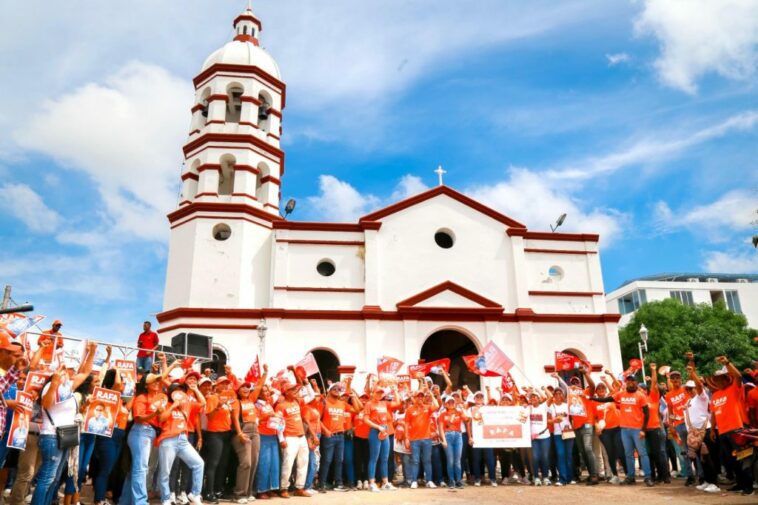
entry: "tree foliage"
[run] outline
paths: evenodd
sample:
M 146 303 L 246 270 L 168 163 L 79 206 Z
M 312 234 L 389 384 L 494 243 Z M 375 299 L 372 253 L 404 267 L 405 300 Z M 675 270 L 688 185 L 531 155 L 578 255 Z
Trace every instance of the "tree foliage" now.
M 626 365 L 630 359 L 639 357 L 638 345 L 640 325 L 644 324 L 649 331 L 648 351 L 645 355 L 645 363 L 654 362 L 659 366 L 668 365 L 683 372 L 686 366 L 684 355 L 689 351 L 694 352 L 697 370 L 703 374 L 709 374 L 719 367 L 714 358 L 722 355 L 727 355 L 740 370 L 751 364 L 751 360 L 758 358 L 758 348 L 752 339 L 756 331 L 748 328 L 745 316 L 731 312 L 723 304 L 687 306 L 674 299 L 645 303 L 635 313 L 628 325 L 619 331 L 622 356 Z

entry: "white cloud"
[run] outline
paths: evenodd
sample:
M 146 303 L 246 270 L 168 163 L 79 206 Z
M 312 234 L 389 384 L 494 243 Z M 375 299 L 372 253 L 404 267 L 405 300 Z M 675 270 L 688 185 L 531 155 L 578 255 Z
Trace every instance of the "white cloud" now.
M 750 246 L 746 246 L 747 251 L 732 251 L 728 252 L 716 251 L 707 253 L 703 263 L 703 267 L 707 272 L 716 273 L 753 273 L 758 271 L 758 251 L 756 251 Z
M 697 80 L 706 74 L 713 72 L 730 79 L 747 80 L 755 75 L 758 62 L 758 2 L 750 0 L 645 0 L 643 9 L 635 23 L 637 34 L 652 35 L 659 40 L 661 53 L 654 65 L 662 81 L 668 85 L 690 94 L 697 93 Z
M 664 231 L 669 231 L 679 228 L 686 228 L 708 236 L 711 240 L 718 241 L 728 240 L 737 232 L 741 232 L 752 229 L 758 207 L 758 192 L 745 190 L 733 190 L 723 195 L 716 201 L 703 205 L 682 209 L 676 212 L 672 211 L 666 202 L 660 201 L 655 206 L 655 217 L 658 228 Z
M 626 63 L 630 61 L 630 57 L 627 53 L 623 53 L 606 54 L 606 58 L 609 66 L 613 66 L 617 65 L 621 63 Z
M 524 168 L 511 168 L 507 179 L 492 184 L 470 187 L 465 192 L 471 197 L 525 224 L 530 228 L 540 230 L 548 229 L 563 212 L 569 215 L 561 230 L 600 234 L 602 243 L 606 246 L 618 238 L 624 223 L 630 218 L 617 210 L 601 208 L 586 209 L 582 202 L 566 191 L 560 189 L 549 179 L 540 174 Z
M 548 172 L 549 176 L 556 179 L 586 180 L 597 176 L 609 174 L 626 167 L 643 164 L 653 164 L 669 158 L 689 148 L 724 136 L 728 133 L 750 131 L 758 124 L 758 111 L 752 110 L 747 110 L 732 116 L 711 126 L 662 139 L 662 133 L 637 141 L 629 147 L 598 157 L 593 157 L 571 165 Z
M 410 174 L 405 174 L 400 180 L 395 190 L 390 197 L 392 201 L 397 201 L 402 200 L 420 193 L 429 189 L 429 187 L 424 183 L 420 177 Z
M 381 200 L 370 194 L 363 195 L 350 184 L 330 175 L 323 175 L 319 176 L 320 195 L 308 197 L 308 201 L 322 218 L 329 221 L 344 222 L 354 222 L 361 216 L 367 213 L 378 205 Z
M 144 239 L 165 240 L 164 216 L 176 203 L 181 157 L 181 145 L 186 136 L 193 93 L 189 81 L 175 77 L 159 67 L 133 61 L 100 83 L 90 83 L 62 97 L 49 101 L 13 134 L 21 147 L 43 153 L 53 158 L 68 169 L 84 172 L 92 178 L 99 190 L 115 229 Z
M 49 208 L 38 194 L 31 188 L 25 184 L 7 183 L 0 185 L 0 208 L 12 215 L 22 222 L 31 230 L 37 232 L 52 232 L 58 227 L 61 221 L 61 216 L 55 211 Z

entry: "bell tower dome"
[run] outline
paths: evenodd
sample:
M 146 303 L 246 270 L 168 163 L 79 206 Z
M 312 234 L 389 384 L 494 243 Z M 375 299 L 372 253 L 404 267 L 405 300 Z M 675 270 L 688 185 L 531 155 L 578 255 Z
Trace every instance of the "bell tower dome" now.
M 280 181 L 284 171 L 284 154 L 280 149 L 282 111 L 285 105 L 285 87 L 276 61 L 260 46 L 261 22 L 249 7 L 233 21 L 234 39 L 212 53 L 205 61 L 199 74 L 193 79 L 195 94 L 189 137 L 184 146 L 185 168 L 182 178 L 183 182 L 179 208 L 197 202 L 231 203 L 248 205 L 278 216 L 279 208 Z

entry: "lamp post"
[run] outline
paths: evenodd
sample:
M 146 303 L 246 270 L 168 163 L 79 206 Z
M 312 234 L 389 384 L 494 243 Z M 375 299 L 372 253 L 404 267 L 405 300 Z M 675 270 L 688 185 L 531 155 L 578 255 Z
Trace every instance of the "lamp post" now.
M 265 339 L 268 328 L 266 325 L 265 319 L 262 317 L 257 326 L 257 330 L 259 339 L 259 351 L 260 359 L 265 362 Z
M 649 333 L 647 329 L 643 323 L 639 330 L 640 341 L 638 342 L 638 346 L 640 357 L 640 362 L 642 373 L 643 384 L 646 384 L 645 373 L 643 350 L 646 352 L 649 350 L 647 345 Z

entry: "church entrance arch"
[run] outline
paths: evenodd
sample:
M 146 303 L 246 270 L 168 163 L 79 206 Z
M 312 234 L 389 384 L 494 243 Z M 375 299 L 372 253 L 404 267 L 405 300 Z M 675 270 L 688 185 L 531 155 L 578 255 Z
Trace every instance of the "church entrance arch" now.
M 480 377 L 468 370 L 462 356 L 478 354 L 478 349 L 473 340 L 461 332 L 453 329 L 444 329 L 435 332 L 428 337 L 422 346 L 419 357 L 426 362 L 449 358 L 451 363 L 449 375 L 454 388 L 458 389 L 465 384 L 473 391 L 480 390 Z M 432 374 L 431 376 L 435 384 L 439 385 L 444 390 L 445 385 L 443 377 Z
M 581 381 L 584 386 L 585 384 L 585 379 L 582 373 L 577 369 L 565 371 L 560 371 L 559 374 L 564 381 L 568 383 L 571 378 L 577 375 Z M 573 348 L 568 348 L 561 351 L 564 353 L 573 356 L 577 357 L 585 363 L 590 363 L 586 356 L 583 352 L 577 349 Z
M 322 348 L 318 348 L 310 351 L 313 355 L 318 366 L 321 376 L 315 378 L 324 393 L 326 384 L 321 381 L 328 383 L 328 381 L 337 382 L 340 380 L 340 376 L 338 370 L 337 370 L 340 365 L 340 361 L 337 355 L 329 349 Z

